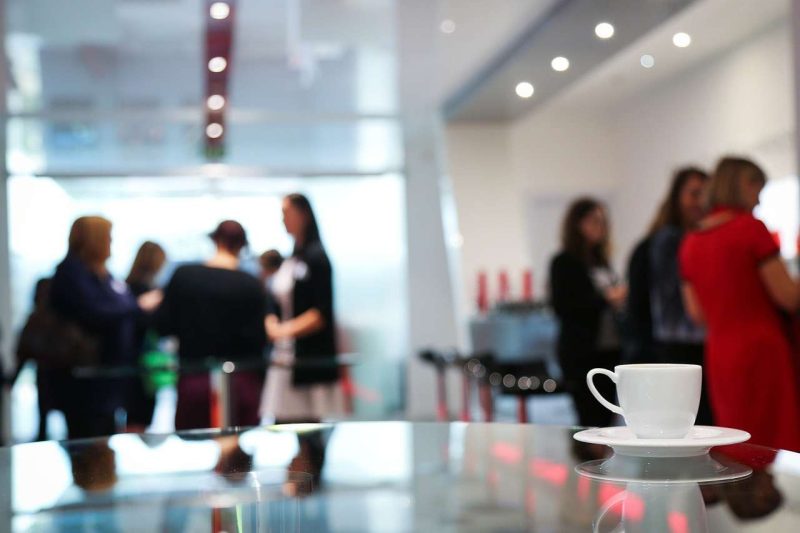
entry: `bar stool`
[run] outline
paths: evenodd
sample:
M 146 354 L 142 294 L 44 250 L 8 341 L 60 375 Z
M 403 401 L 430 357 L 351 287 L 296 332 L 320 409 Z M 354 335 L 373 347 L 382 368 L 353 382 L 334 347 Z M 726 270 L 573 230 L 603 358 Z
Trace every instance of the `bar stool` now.
M 484 420 L 490 423 L 493 419 L 494 409 L 492 393 L 492 388 L 489 382 L 490 372 L 494 365 L 494 355 L 490 352 L 480 352 L 461 359 L 463 375 L 462 411 L 461 416 L 462 421 L 470 421 L 471 391 L 473 387 L 473 383 L 477 385 L 480 405 Z
M 489 383 L 498 389 L 500 394 L 517 396 L 517 422 L 526 424 L 530 418 L 528 414 L 527 401 L 529 397 L 565 393 L 564 385 L 548 373 L 544 361 L 539 360 L 531 362 L 496 364 L 489 377 Z
M 420 351 L 419 356 L 421 360 L 434 366 L 437 380 L 436 412 L 438 421 L 449 421 L 449 414 L 447 398 L 446 371 L 447 367 L 453 365 L 458 358 L 457 353 L 453 352 L 442 352 L 430 349 Z

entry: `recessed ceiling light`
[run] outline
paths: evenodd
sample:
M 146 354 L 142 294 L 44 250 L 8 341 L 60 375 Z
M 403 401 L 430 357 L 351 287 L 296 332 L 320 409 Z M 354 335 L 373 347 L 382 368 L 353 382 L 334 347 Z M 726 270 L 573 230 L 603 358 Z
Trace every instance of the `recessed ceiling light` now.
M 602 22 L 597 24 L 595 28 L 595 33 L 598 38 L 605 39 L 612 38 L 615 32 L 615 29 L 613 25 L 607 22 Z
M 206 135 L 212 139 L 216 139 L 222 136 L 224 130 L 222 125 L 218 123 L 210 123 L 206 128 Z
M 448 34 L 453 34 L 456 29 L 456 25 L 454 21 L 449 19 L 446 19 L 441 22 L 440 27 L 441 32 Z
M 673 43 L 676 47 L 683 48 L 690 46 L 692 40 L 690 35 L 684 32 L 680 32 L 673 35 L 673 40 L 672 38 Z
M 227 3 L 223 2 L 214 2 L 210 7 L 210 15 L 213 19 L 220 20 L 226 19 L 230 13 L 230 7 Z
M 527 82 L 521 82 L 516 85 L 515 91 L 517 95 L 522 98 L 530 98 L 534 93 L 534 87 L 531 83 Z
M 208 69 L 212 72 L 219 73 L 225 70 L 227 66 L 227 61 L 224 57 L 218 56 L 209 60 L 208 65 Z
M 560 56 L 554 58 L 551 62 L 551 67 L 556 71 L 561 72 L 565 71 L 569 68 L 570 64 L 569 60 L 566 57 Z
M 217 111 L 223 108 L 226 102 L 224 96 L 217 94 L 208 97 L 207 101 L 207 105 L 209 109 L 213 111 Z
M 641 56 L 640 61 L 641 66 L 648 69 L 654 67 L 655 63 L 655 59 L 652 55 L 648 54 L 645 54 Z

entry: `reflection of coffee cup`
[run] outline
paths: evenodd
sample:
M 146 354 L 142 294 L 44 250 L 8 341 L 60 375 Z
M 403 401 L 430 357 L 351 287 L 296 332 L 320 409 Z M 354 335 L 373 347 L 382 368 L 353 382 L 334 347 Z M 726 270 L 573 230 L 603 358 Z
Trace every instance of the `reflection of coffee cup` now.
M 699 365 L 677 364 L 633 364 L 616 366 L 614 372 L 601 368 L 592 369 L 587 375 L 587 383 L 591 392 L 600 403 L 610 410 L 623 416 L 628 427 L 640 438 L 684 438 L 694 424 L 698 408 L 702 383 L 702 369 Z M 592 380 L 597 373 L 608 376 L 616 385 L 620 406 L 612 404 L 599 393 Z
M 697 483 L 677 484 L 656 484 L 632 482 L 627 484 L 627 488 L 608 499 L 594 521 L 594 532 L 604 531 L 603 524 L 607 524 L 612 519 L 606 517 L 613 509 L 621 518 L 621 524 L 612 531 L 622 531 L 626 533 L 664 531 L 682 531 L 692 533 L 708 532 L 706 509 L 700 488 Z

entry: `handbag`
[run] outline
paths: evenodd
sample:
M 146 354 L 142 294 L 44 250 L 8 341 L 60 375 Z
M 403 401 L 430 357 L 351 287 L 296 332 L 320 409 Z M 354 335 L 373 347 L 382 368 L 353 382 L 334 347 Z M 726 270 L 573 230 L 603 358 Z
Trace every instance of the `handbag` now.
M 17 355 L 20 361 L 34 360 L 40 367 L 58 369 L 86 366 L 96 366 L 100 361 L 100 340 L 87 332 L 75 322 L 65 319 L 47 306 L 39 306 L 30 315 L 20 334 L 17 349 Z

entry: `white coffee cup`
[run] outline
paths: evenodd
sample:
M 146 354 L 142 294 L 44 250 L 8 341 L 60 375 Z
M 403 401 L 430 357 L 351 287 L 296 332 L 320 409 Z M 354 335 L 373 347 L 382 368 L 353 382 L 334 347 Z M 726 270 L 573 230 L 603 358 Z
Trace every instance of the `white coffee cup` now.
M 650 439 L 663 438 L 684 438 L 694 424 L 698 409 L 702 383 L 702 369 L 699 365 L 679 364 L 631 364 L 615 366 L 615 372 L 602 368 L 592 369 L 587 375 L 587 384 L 594 397 L 606 408 L 624 417 L 626 424 L 638 438 Z M 620 407 L 603 398 L 594 385 L 593 377 L 599 373 L 608 376 L 616 385 Z

